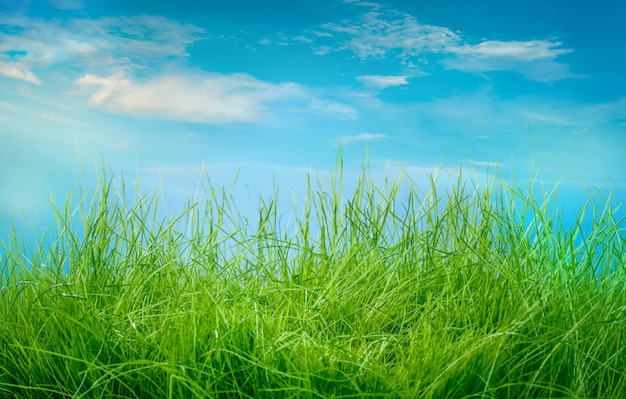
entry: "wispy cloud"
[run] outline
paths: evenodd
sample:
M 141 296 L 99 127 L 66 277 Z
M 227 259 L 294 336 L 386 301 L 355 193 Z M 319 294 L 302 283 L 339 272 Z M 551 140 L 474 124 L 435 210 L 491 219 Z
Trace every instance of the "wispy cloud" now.
M 43 111 L 37 116 L 40 118 L 50 122 L 66 124 L 75 124 L 78 123 L 74 120 L 68 117 L 54 112 L 48 111 Z
M 400 76 L 378 75 L 366 75 L 364 76 L 358 76 L 357 80 L 367 87 L 382 89 L 389 87 L 405 85 L 409 84 L 406 76 Z
M 459 55 L 487 59 L 508 59 L 522 61 L 531 61 L 548 59 L 552 59 L 559 55 L 571 53 L 572 49 L 557 49 L 563 44 L 559 42 L 550 42 L 543 40 L 534 40 L 530 41 L 486 41 L 476 45 L 465 45 L 451 49 L 453 52 Z
M 86 18 L 50 21 L 22 16 L 5 16 L 0 16 L 0 25 L 4 27 L 0 32 L 0 53 L 21 52 L 32 66 L 47 67 L 68 61 L 78 66 L 101 69 L 143 63 L 150 60 L 164 60 L 168 57 L 188 57 L 187 47 L 204 38 L 204 30 L 192 24 L 179 23 L 160 16 L 108 17 L 96 19 Z
M 349 105 L 335 101 L 322 99 L 312 99 L 309 104 L 310 109 L 316 113 L 327 117 L 339 119 L 345 119 L 350 120 L 357 119 L 359 115 L 358 111 Z
M 448 49 L 457 57 L 444 60 L 443 64 L 448 68 L 472 72 L 479 72 L 513 70 L 521 73 L 531 80 L 542 81 L 550 81 L 578 76 L 569 72 L 569 66 L 555 61 L 557 57 L 571 52 L 574 50 L 561 48 L 562 43 L 545 40 L 533 40 L 529 41 L 487 41 L 474 45 L 467 44 Z
M 338 137 L 333 140 L 333 144 L 338 145 L 344 145 L 351 144 L 359 142 L 368 141 L 374 141 L 378 140 L 387 139 L 388 137 L 387 135 L 378 133 L 362 133 L 357 135 L 347 136 L 342 135 Z
M 473 73 L 495 71 L 513 71 L 523 74 L 527 79 L 548 82 L 563 79 L 581 77 L 570 72 L 568 65 L 556 61 L 558 57 L 571 53 L 572 49 L 564 48 L 562 43 L 556 40 L 503 41 L 485 40 L 478 43 L 470 43 L 464 40 L 461 34 L 446 27 L 419 23 L 415 17 L 409 14 L 381 6 L 377 9 L 359 14 L 356 18 L 323 24 L 315 35 L 320 39 L 326 39 L 323 44 L 319 44 L 314 53 L 324 55 L 332 51 L 350 51 L 363 60 L 397 57 L 404 66 L 417 69 L 428 64 L 432 55 L 447 56 L 441 63 L 444 67 Z M 356 5 L 363 5 L 356 1 L 349 1 Z M 325 32 L 327 37 L 321 36 Z
M 22 80 L 35 84 L 41 84 L 40 80 L 27 66 L 20 62 L 6 62 L 0 61 L 0 74 L 10 78 Z
M 261 40 L 252 39 L 252 41 L 264 46 L 272 45 L 285 47 L 288 46 L 293 46 L 305 44 L 310 44 L 314 42 L 314 39 L 303 35 L 291 36 L 283 32 L 276 32 L 274 33 L 266 34 Z M 254 50 L 255 48 L 249 44 L 247 44 L 246 47 Z
M 264 107 L 267 103 L 277 100 L 301 97 L 305 95 L 304 89 L 299 85 L 292 83 L 275 84 L 262 81 L 246 74 L 232 74 L 228 75 L 187 71 L 176 73 L 167 73 L 142 82 L 137 81 L 122 74 L 103 77 L 87 73 L 75 82 L 84 92 L 95 86 L 96 89 L 87 102 L 92 106 L 100 107 L 113 112 L 121 112 L 130 114 L 193 122 L 215 124 L 233 122 L 249 122 L 262 120 Z
M 366 1 L 358 0 L 345 0 L 342 2 L 360 6 L 367 7 L 371 8 L 375 10 L 380 9 L 381 5 L 375 2 Z
M 184 70 L 180 67 L 172 71 L 174 60 L 187 58 L 189 46 L 205 38 L 205 30 L 192 24 L 178 22 L 159 16 L 140 15 L 131 17 L 78 18 L 62 20 L 45 20 L 17 15 L 1 15 L 0 20 L 0 54 L 4 54 L 0 60 L 0 75 L 22 80 L 35 84 L 42 84 L 41 80 L 32 70 L 51 71 L 58 66 L 66 78 L 71 76 L 79 90 L 73 94 L 89 93 L 88 104 L 113 112 L 203 123 L 251 122 L 263 119 L 266 104 L 273 101 L 302 96 L 305 90 L 293 83 L 271 83 L 262 81 L 246 74 L 214 74 L 206 72 Z M 80 2 L 71 0 L 55 0 L 53 6 L 61 8 L 78 7 Z M 70 76 L 65 65 L 72 65 Z
M 325 55 L 329 53 L 332 49 L 330 46 L 322 45 L 314 48 L 314 54 L 317 55 Z
M 467 162 L 471 165 L 488 167 L 489 168 L 491 167 L 496 168 L 507 167 L 507 165 L 503 164 L 498 161 L 492 162 L 494 161 L 479 161 L 471 159 L 468 159 Z
M 408 62 L 410 58 L 419 56 L 425 53 L 442 52 L 447 48 L 455 45 L 461 39 L 448 28 L 430 25 L 421 24 L 411 15 L 393 10 L 386 10 L 382 11 L 372 11 L 361 14 L 356 20 L 346 20 L 336 23 L 327 23 L 321 26 L 322 31 L 332 32 L 341 38 L 340 47 L 336 50 L 348 50 L 354 52 L 360 59 L 382 58 L 390 54 L 394 54 L 400 57 L 403 61 Z

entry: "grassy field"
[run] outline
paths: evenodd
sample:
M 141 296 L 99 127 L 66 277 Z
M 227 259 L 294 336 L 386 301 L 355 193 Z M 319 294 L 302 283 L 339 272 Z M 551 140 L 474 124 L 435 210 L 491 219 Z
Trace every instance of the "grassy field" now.
M 292 220 L 281 220 L 275 198 L 260 198 L 256 214 L 242 215 L 227 190 L 207 185 L 203 201 L 190 201 L 182 213 L 163 212 L 163 200 L 158 193 L 128 197 L 125 187 L 102 174 L 95 192 L 80 191 L 64 205 L 55 206 L 57 221 L 53 229 L 40 235 L 41 243 L 25 245 L 16 234 L 4 238 L 0 298 L 0 397 L 29 398 L 324 398 L 524 398 L 529 397 L 626 398 L 626 256 L 623 220 L 616 220 L 610 202 L 591 195 L 575 227 L 563 227 L 556 203 L 556 190 L 537 197 L 533 181 L 524 186 L 493 177 L 481 185 L 459 176 L 444 187 L 434 176 L 429 187 L 412 186 L 410 193 L 400 198 L 397 179 L 374 185 L 365 167 L 354 193 L 344 193 L 340 164 L 327 181 L 314 180 Z M 590 232 L 582 230 L 582 219 L 592 224 Z

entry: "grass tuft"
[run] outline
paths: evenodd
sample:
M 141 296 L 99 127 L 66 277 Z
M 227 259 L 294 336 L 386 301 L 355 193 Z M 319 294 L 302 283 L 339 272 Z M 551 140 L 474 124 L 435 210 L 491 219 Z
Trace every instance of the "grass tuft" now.
M 552 397 L 615 398 L 626 397 L 626 256 L 623 221 L 615 219 L 610 197 L 600 205 L 592 192 L 574 227 L 566 228 L 556 207 L 556 190 L 535 197 L 534 181 L 525 188 L 492 176 L 485 184 L 472 183 L 461 175 L 446 189 L 435 176 L 425 192 L 412 183 L 408 194 L 400 198 L 400 179 L 374 184 L 366 164 L 353 193 L 345 194 L 340 160 L 330 181 L 309 182 L 301 213 L 283 225 L 275 198 L 260 198 L 255 217 L 242 216 L 227 190 L 206 185 L 204 200 L 191 200 L 180 214 L 164 212 L 157 192 L 128 199 L 123 181 L 118 186 L 102 172 L 93 196 L 85 192 L 59 206 L 53 204 L 57 224 L 36 243 L 28 246 L 14 232 L 4 239 L 0 303 L 0 397 L 225 398 L 287 397 L 310 398 L 452 398 Z M 582 221 L 591 216 L 591 232 L 583 231 Z

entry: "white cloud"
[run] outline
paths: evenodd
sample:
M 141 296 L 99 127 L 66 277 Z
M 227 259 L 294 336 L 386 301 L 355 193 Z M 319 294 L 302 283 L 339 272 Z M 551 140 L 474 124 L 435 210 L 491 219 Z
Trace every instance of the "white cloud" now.
M 467 162 L 472 165 L 489 167 L 498 168 L 505 167 L 509 167 L 505 164 L 503 164 L 498 161 L 492 162 L 494 161 L 479 161 L 471 159 L 468 159 Z
M 372 87 L 382 89 L 389 87 L 405 85 L 409 84 L 406 76 L 400 76 L 378 75 L 366 75 L 357 77 L 357 80 L 363 84 L 368 87 Z
M 473 72 L 500 71 L 512 70 L 521 73 L 531 80 L 542 81 L 552 81 L 567 78 L 578 77 L 577 75 L 570 73 L 568 65 L 554 61 L 558 56 L 570 53 L 574 50 L 561 48 L 562 43 L 543 40 L 533 40 L 531 41 L 487 41 L 474 45 L 465 44 L 461 46 L 450 48 L 450 52 L 456 56 L 442 62 L 447 68 Z
M 329 23 L 322 25 L 322 29 L 347 37 L 342 43 L 340 49 L 352 50 L 360 59 L 377 58 L 382 58 L 393 52 L 400 52 L 399 56 L 405 60 L 429 52 L 442 52 L 445 48 L 455 45 L 461 39 L 447 28 L 430 25 L 419 24 L 415 18 L 408 14 L 386 9 L 384 12 L 373 11 L 362 14 L 357 21 L 345 20 L 339 23 Z
M 464 45 L 451 49 L 455 54 L 478 58 L 489 59 L 507 59 L 521 61 L 530 61 L 548 59 L 553 59 L 559 55 L 571 53 L 572 49 L 554 49 L 563 43 L 557 42 L 551 42 L 544 40 L 533 40 L 531 41 L 511 41 L 507 42 L 501 41 L 485 41 L 476 45 Z
M 309 33 L 317 37 L 322 38 L 332 38 L 333 36 L 331 33 L 327 32 L 322 32 L 318 30 L 310 30 L 306 32 Z
M 367 7 L 371 8 L 375 10 L 379 9 L 381 6 L 380 4 L 373 2 L 357 0 L 345 0 L 342 2 L 352 4 L 359 6 Z
M 380 59 L 392 56 L 399 58 L 402 64 L 410 68 L 416 68 L 420 65 L 428 64 L 430 57 L 435 54 L 448 55 L 447 59 L 441 61 L 445 67 L 473 73 L 496 71 L 513 71 L 523 74 L 527 79 L 546 82 L 570 78 L 581 77 L 570 72 L 567 64 L 556 62 L 557 57 L 573 52 L 573 49 L 563 48 L 561 42 L 550 40 L 508 41 L 487 40 L 477 43 L 466 43 L 461 35 L 446 27 L 423 24 L 419 23 L 413 15 L 382 7 L 380 9 L 363 13 L 353 19 L 346 19 L 339 22 L 322 24 L 319 32 L 311 31 L 326 43 L 315 48 L 315 54 L 324 55 L 333 50 L 339 51 L 343 50 L 352 51 L 360 60 Z M 322 37 L 321 32 L 328 32 L 327 37 Z M 348 2 L 359 5 L 357 0 Z
M 82 0 L 49 0 L 49 2 L 53 7 L 64 10 L 78 10 L 83 8 L 84 6 Z
M 188 57 L 187 46 L 203 39 L 204 30 L 194 25 L 175 22 L 163 17 L 141 15 L 132 17 L 107 17 L 96 19 L 85 18 L 49 21 L 21 16 L 6 16 L 0 16 L 0 24 L 6 28 L 0 34 L 0 53 L 18 51 L 25 54 L 22 58 L 27 59 L 30 65 L 44 67 L 55 65 L 64 62 L 73 62 L 77 65 L 88 66 L 99 69 L 145 63 L 150 60 L 161 60 L 167 57 Z
M 351 120 L 358 119 L 359 115 L 357 110 L 350 106 L 346 104 L 334 101 L 328 100 L 312 99 L 309 104 L 310 109 L 317 113 L 328 117 L 340 119 L 344 119 Z
M 314 54 L 317 55 L 325 55 L 329 53 L 332 49 L 331 47 L 324 45 L 320 46 L 319 46 L 314 49 Z
M 39 118 L 52 122 L 56 123 L 69 124 L 74 124 L 78 123 L 74 120 L 68 117 L 49 111 L 42 111 L 38 116 Z
M 312 43 L 314 40 L 304 36 L 300 35 L 293 38 L 294 41 L 299 42 L 308 43 Z
M 33 72 L 26 66 L 20 62 L 6 62 L 0 61 L 0 75 L 2 75 L 15 79 L 23 80 L 35 84 L 41 84 L 41 82 Z
M 388 138 L 388 136 L 384 134 L 374 133 L 362 133 L 357 135 L 347 136 L 343 136 L 345 135 L 340 136 L 333 141 L 336 145 L 344 144 L 345 145 L 365 141 L 374 141 Z
M 309 44 L 314 42 L 314 40 L 308 37 L 302 35 L 292 36 L 282 32 L 278 32 L 258 40 L 255 38 L 251 39 L 257 43 L 264 46 L 272 45 L 281 46 L 295 46 L 305 44 Z M 252 49 L 254 48 L 247 43 L 246 47 Z
M 101 77 L 87 73 L 75 82 L 85 91 L 90 87 L 97 88 L 88 101 L 89 105 L 101 107 L 113 112 L 121 112 L 131 114 L 202 123 L 252 122 L 263 118 L 264 105 L 272 101 L 305 96 L 303 88 L 293 83 L 274 84 L 262 81 L 246 74 L 234 74 L 226 75 L 207 73 L 186 72 L 182 73 L 169 73 L 138 83 L 122 74 Z

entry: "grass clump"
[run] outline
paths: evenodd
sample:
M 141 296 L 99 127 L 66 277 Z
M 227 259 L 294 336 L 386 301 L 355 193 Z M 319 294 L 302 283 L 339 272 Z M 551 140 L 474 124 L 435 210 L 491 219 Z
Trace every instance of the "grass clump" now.
M 494 178 L 480 185 L 461 177 L 444 189 L 435 177 L 426 191 L 411 183 L 408 194 L 399 199 L 400 181 L 388 181 L 376 186 L 365 168 L 353 193 L 344 193 L 340 167 L 329 181 L 310 184 L 300 213 L 292 222 L 282 223 L 275 198 L 262 198 L 255 216 L 241 215 L 228 192 L 206 185 L 206 199 L 190 201 L 182 213 L 163 216 L 158 194 L 140 195 L 127 199 L 123 183 L 117 186 L 102 173 L 94 195 L 81 194 L 74 205 L 56 206 L 56 230 L 31 247 L 23 246 L 15 234 L 5 239 L 0 296 L 0 397 L 237 398 L 274 397 L 320 398 L 324 397 L 469 398 L 536 397 L 617 398 L 626 396 L 626 260 L 622 220 L 616 220 L 609 201 L 598 206 L 592 195 L 574 227 L 566 228 L 554 206 L 555 192 L 536 197 L 532 182 L 525 188 Z M 592 214 L 592 231 L 586 235 L 581 222 Z

